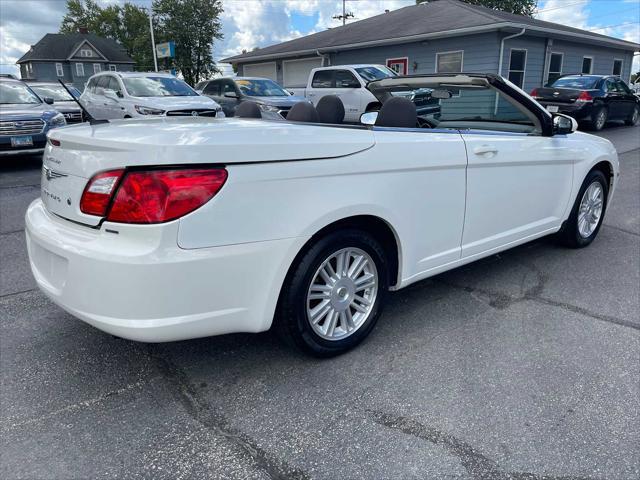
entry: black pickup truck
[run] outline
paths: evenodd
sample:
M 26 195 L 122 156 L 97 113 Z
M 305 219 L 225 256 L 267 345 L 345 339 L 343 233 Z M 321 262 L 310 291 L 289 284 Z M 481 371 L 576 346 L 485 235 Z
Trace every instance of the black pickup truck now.
M 565 75 L 555 80 L 552 84 L 542 88 L 536 88 L 530 94 L 551 113 L 561 113 L 569 115 L 577 120 L 586 124 L 592 130 L 601 130 L 608 120 L 618 120 L 623 121 L 628 125 L 636 125 L 640 117 L 640 100 L 620 78 L 613 76 L 591 75 Z

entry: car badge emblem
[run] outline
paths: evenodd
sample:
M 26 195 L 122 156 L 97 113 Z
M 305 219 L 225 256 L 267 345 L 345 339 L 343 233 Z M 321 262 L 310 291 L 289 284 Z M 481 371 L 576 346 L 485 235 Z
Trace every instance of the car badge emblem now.
M 193 117 L 199 116 L 198 112 L 196 111 L 192 111 L 191 114 L 191 116 L 195 116 Z
M 67 177 L 68 175 L 58 172 L 55 171 L 48 167 L 44 166 L 43 167 L 44 173 L 47 180 L 50 181 L 57 178 Z
M 17 122 L 13 122 L 13 126 L 16 127 L 22 127 L 24 126 L 24 122 L 20 121 L 15 121 Z

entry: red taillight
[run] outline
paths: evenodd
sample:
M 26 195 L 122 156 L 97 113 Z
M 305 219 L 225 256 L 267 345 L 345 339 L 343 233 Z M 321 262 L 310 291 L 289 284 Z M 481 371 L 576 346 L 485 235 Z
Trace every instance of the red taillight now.
M 54 139 L 50 138 L 48 140 L 51 145 L 54 146 L 59 147 L 61 145 L 59 140 Z
M 223 169 L 176 169 L 170 170 L 135 171 L 126 173 L 119 187 L 107 216 L 107 220 L 115 222 L 145 224 L 166 222 L 180 217 L 198 208 L 207 202 L 220 190 L 227 178 L 227 171 Z
M 106 214 L 112 195 L 115 190 L 124 171 L 123 169 L 119 169 L 100 173 L 91 178 L 84 191 L 80 203 L 80 209 L 83 213 L 91 215 L 104 216 Z
M 530 92 L 530 96 L 534 98 L 537 98 L 537 88 L 535 88 Z
M 104 172 L 96 175 L 89 181 L 81 199 L 80 206 L 82 212 L 91 215 L 106 216 L 108 221 L 143 224 L 166 222 L 180 217 L 198 208 L 208 201 L 220 190 L 227 178 L 227 171 L 219 168 L 210 169 L 184 169 L 133 171 L 127 172 L 123 169 Z
M 593 97 L 587 92 L 585 91 L 581 91 L 581 92 L 576 100 L 578 102 L 591 102 L 593 101 Z

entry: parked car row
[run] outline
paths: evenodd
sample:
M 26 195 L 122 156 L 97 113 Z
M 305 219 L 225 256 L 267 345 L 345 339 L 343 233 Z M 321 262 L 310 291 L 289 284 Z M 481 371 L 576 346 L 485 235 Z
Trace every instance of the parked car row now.
M 191 116 L 232 117 L 243 102 L 250 101 L 257 105 L 263 118 L 280 119 L 286 118 L 292 106 L 300 102 L 307 102 L 317 106 L 321 99 L 328 96 L 337 96 L 344 107 L 344 122 L 358 123 L 362 114 L 380 109 L 381 104 L 367 87 L 368 83 L 396 77 L 397 73 L 383 65 L 359 64 L 315 68 L 309 73 L 306 88 L 286 90 L 271 79 L 252 77 L 224 77 L 200 82 L 193 88 L 182 80 L 165 73 L 119 72 L 101 72 L 91 77 L 82 93 L 72 86 L 65 89 L 62 85 L 51 82 L 24 82 L 8 77 L 3 78 L 0 141 L 0 155 L 40 152 L 43 147 L 44 136 L 51 127 L 83 122 L 83 113 L 74 99 L 78 100 L 93 118 L 110 120 L 155 116 Z M 628 125 L 636 125 L 640 119 L 640 98 L 619 77 L 591 75 L 563 75 L 547 87 L 534 89 L 530 94 L 551 113 L 563 113 L 571 116 L 590 129 L 600 131 L 609 120 L 623 121 Z M 416 106 L 418 115 L 438 118 L 441 100 L 433 97 L 430 89 L 404 89 L 393 94 L 410 99 Z M 64 123 L 57 117 L 52 112 L 62 112 Z M 12 96 L 19 89 L 23 94 Z

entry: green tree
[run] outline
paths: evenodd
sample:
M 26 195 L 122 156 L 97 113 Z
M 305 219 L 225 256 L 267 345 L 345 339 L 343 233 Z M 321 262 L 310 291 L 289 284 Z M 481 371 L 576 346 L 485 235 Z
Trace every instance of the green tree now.
M 469 4 L 482 6 L 493 9 L 526 16 L 532 16 L 537 6 L 537 0 L 460 0 Z M 429 0 L 416 0 L 416 4 L 431 1 Z
M 155 36 L 158 41 L 166 41 L 173 40 L 176 46 L 174 63 L 186 82 L 193 85 L 202 79 L 208 77 L 217 70 L 212 57 L 212 44 L 214 40 L 223 38 L 219 16 L 223 11 L 221 0 L 153 0 L 153 11 L 158 23 L 158 29 Z

